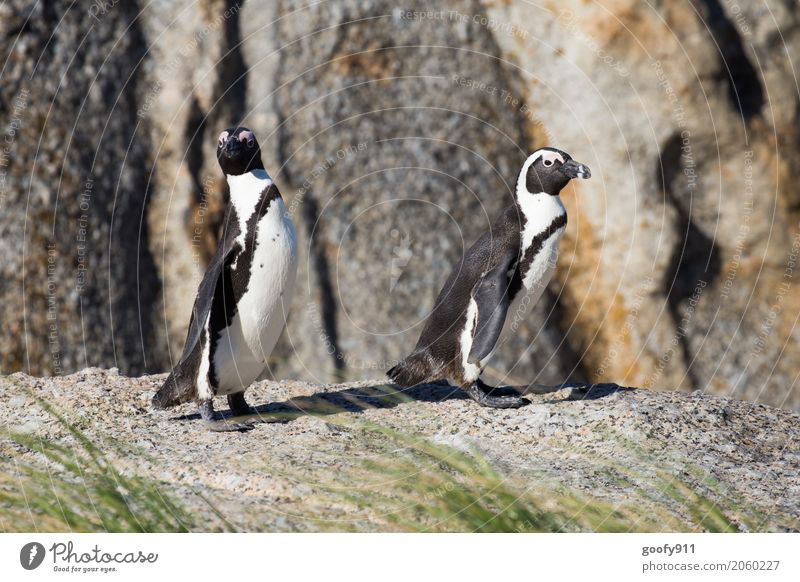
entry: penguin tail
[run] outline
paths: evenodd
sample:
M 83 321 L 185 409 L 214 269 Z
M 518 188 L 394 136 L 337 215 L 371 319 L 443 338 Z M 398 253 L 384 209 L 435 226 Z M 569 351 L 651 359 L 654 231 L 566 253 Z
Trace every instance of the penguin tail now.
M 174 369 L 168 377 L 160 389 L 153 397 L 151 403 L 153 408 L 160 410 L 179 405 L 194 400 L 195 391 L 190 382 L 183 381 L 180 375 Z
M 423 383 L 430 379 L 430 368 L 427 356 L 424 352 L 415 352 L 410 355 L 399 362 L 387 372 L 388 377 L 396 384 L 404 387 L 408 387 Z

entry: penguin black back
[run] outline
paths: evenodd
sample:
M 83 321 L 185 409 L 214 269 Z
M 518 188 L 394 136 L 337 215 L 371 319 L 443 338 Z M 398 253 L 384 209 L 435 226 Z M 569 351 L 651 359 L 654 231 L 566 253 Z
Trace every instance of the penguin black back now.
M 404 387 L 445 378 L 451 378 L 458 381 L 462 380 L 462 363 L 460 359 L 460 335 L 466 324 L 468 309 L 475 285 L 492 266 L 504 261 L 508 248 L 520 249 L 520 215 L 517 206 L 509 206 L 501 213 L 492 225 L 467 251 L 453 269 L 438 296 L 413 352 L 387 373 L 393 381 Z M 522 287 L 518 276 L 513 285 L 516 293 Z M 515 254 L 513 261 L 518 259 L 519 253 Z

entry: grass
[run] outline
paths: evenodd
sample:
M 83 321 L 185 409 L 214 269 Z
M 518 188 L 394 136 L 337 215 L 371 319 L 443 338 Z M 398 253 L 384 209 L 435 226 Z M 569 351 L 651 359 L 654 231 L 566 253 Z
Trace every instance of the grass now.
M 73 447 L 10 431 L 4 434 L 12 443 L 12 447 L 35 453 L 35 459 L 23 458 L 19 455 L 0 454 L 0 526 L 4 531 L 139 532 L 187 532 L 195 527 L 194 519 L 165 487 L 145 477 L 124 474 L 117 469 L 98 445 L 41 399 L 36 402 L 57 420 L 70 434 L 75 442 Z
M 722 506 L 686 483 L 662 471 L 644 487 L 636 484 L 643 478 L 609 465 L 604 478 L 630 491 L 629 500 L 623 504 L 613 504 L 558 482 L 552 476 L 527 474 L 504 475 L 477 451 L 466 452 L 379 427 L 370 427 L 387 438 L 394 450 L 392 454 L 384 454 L 364 463 L 372 483 L 346 495 L 354 505 L 375 507 L 392 524 L 404 530 L 431 532 L 560 532 L 694 531 L 729 532 L 755 529 L 757 511 L 731 503 Z

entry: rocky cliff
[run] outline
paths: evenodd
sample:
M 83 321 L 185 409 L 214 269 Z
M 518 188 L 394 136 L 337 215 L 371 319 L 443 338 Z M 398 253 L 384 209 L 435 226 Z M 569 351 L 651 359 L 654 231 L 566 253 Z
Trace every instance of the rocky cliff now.
M 150 412 L 148 402 L 164 375 L 128 379 L 112 371 L 88 369 L 64 378 L 39 379 L 17 374 L 0 381 L 0 417 L 3 429 L 28 435 L 33 448 L 63 446 L 70 459 L 82 449 L 76 437 L 32 399 L 38 397 L 58 411 L 111 458 L 122 475 L 154 479 L 165 496 L 174 496 L 197 516 L 196 530 L 217 529 L 224 525 L 209 507 L 209 501 L 235 530 L 345 530 L 371 531 L 409 527 L 388 520 L 399 504 L 390 502 L 405 484 L 422 485 L 436 466 L 429 459 L 392 476 L 368 470 L 383 458 L 400 464 L 422 440 L 480 457 L 502 477 L 479 494 L 490 500 L 493 488 L 513 483 L 518 512 L 526 506 L 529 493 L 544 489 L 544 509 L 566 488 L 584 496 L 568 529 L 581 529 L 579 515 L 593 511 L 586 498 L 607 504 L 600 517 L 606 524 L 631 504 L 637 506 L 638 518 L 629 520 L 626 529 L 666 531 L 706 529 L 698 522 L 716 512 L 728 515 L 733 529 L 768 531 L 796 528 L 800 519 L 800 415 L 758 404 L 704 395 L 622 388 L 614 385 L 576 386 L 528 396 L 532 404 L 517 410 L 480 409 L 461 392 L 446 385 L 421 386 L 398 394 L 392 387 L 369 382 L 317 385 L 299 382 L 260 382 L 248 394 L 264 420 L 248 433 L 211 433 L 205 430 L 192 404 L 164 412 Z M 417 491 L 415 502 L 434 505 L 436 496 L 482 486 L 481 475 L 467 471 L 438 487 Z M 10 444 L 5 436 L 0 441 L 0 458 L 13 463 L 41 462 L 40 454 Z M 463 529 L 456 512 L 470 510 L 457 496 L 451 514 L 438 525 L 444 529 Z M 408 436 L 386 443 L 387 429 Z M 691 499 L 695 497 L 705 499 L 700 516 Z M 50 479 L 62 475 L 58 465 L 50 465 Z M 368 502 L 372 493 L 386 496 L 381 503 Z M 17 526 L 47 528 L 45 522 Z
M 158 332 L 159 315 L 155 307 L 162 292 L 162 279 L 156 267 L 147 220 L 154 158 L 149 129 L 137 116 L 138 96 L 145 85 L 141 64 L 148 50 L 136 6 L 122 3 L 99 18 L 88 17 L 89 2 L 66 11 L 67 3 L 5 2 L 0 11 L 0 52 L 3 62 L 0 87 L 0 131 L 3 135 L 0 153 L 0 320 L 5 331 L 0 338 L 0 368 L 4 372 L 22 369 L 35 373 L 62 374 L 95 363 L 115 365 L 132 373 L 160 370 L 164 365 L 165 336 Z
M 212 154 L 218 129 L 239 121 L 254 127 L 264 145 L 265 163 L 282 190 L 301 233 L 303 257 L 291 322 L 272 363 L 272 374 L 318 382 L 379 376 L 412 346 L 448 270 L 509 199 L 519 164 L 534 147 L 551 143 L 591 166 L 595 178 L 563 194 L 571 216 L 556 282 L 515 338 L 499 351 L 491 373 L 510 382 L 609 381 L 641 386 L 697 389 L 792 408 L 800 406 L 796 383 L 800 302 L 794 288 L 800 245 L 800 189 L 792 178 L 800 169 L 800 104 L 795 63 L 800 59 L 800 7 L 786 0 L 643 2 L 624 0 L 533 4 L 460 0 L 442 5 L 346 0 L 307 7 L 299 2 L 204 0 L 196 2 L 5 4 L 0 22 L 0 52 L 4 58 L 0 120 L 6 136 L 0 170 L 0 270 L 0 318 L 9 332 L 0 341 L 0 371 L 58 375 L 90 365 L 117 366 L 126 373 L 165 370 L 180 352 L 195 288 L 216 241 L 216 228 L 228 195 Z

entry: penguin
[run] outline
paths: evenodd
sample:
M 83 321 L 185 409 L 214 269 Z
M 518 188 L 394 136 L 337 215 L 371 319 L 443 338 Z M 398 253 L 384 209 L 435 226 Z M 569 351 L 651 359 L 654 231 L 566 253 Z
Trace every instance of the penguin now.
M 493 388 L 481 382 L 480 375 L 502 338 L 541 296 L 554 271 L 560 242 L 567 224 L 567 212 L 558 194 L 574 178 L 588 179 L 592 174 L 587 166 L 574 160 L 568 153 L 547 146 L 534 152 L 524 162 L 515 185 L 514 203 L 500 212 L 491 226 L 466 252 L 453 270 L 440 292 L 413 352 L 388 371 L 388 376 L 395 384 L 405 387 L 440 380 L 448 380 L 461 388 L 480 405 L 495 408 L 515 408 L 528 404 L 527 400 L 518 396 L 498 396 L 492 394 Z
M 229 185 L 230 200 L 223 222 L 219 245 L 200 283 L 194 303 L 183 355 L 152 400 L 153 408 L 162 409 L 191 401 L 197 401 L 200 414 L 209 429 L 215 431 L 242 431 L 254 428 L 250 423 L 223 422 L 214 414 L 213 397 L 225 395 L 233 416 L 253 414 L 244 397 L 245 390 L 265 371 L 267 360 L 285 326 L 294 288 L 298 255 L 296 230 L 277 187 L 263 165 L 259 143 L 251 130 L 244 127 L 231 127 L 219 134 L 216 157 Z

